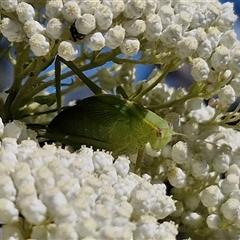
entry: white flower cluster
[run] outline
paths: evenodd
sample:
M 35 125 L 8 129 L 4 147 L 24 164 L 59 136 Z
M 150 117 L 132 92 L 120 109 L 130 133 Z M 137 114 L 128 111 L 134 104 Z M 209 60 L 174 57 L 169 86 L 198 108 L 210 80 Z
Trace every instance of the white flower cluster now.
M 99 51 L 105 47 L 112 49 L 120 48 L 121 52 L 129 56 L 136 55 L 140 50 L 145 51 L 146 42 L 141 49 L 141 42 L 148 41 L 150 45 L 157 45 L 162 50 L 162 45 L 174 51 L 176 56 L 181 59 L 185 59 L 189 57 L 193 57 L 192 66 L 193 64 L 192 74 L 196 81 L 205 81 L 212 70 L 217 71 L 222 71 L 229 67 L 238 73 L 239 71 L 239 45 L 236 40 L 236 35 L 231 29 L 237 18 L 233 11 L 233 5 L 230 3 L 221 4 L 216 1 L 204 2 L 204 7 L 201 2 L 191 1 L 175 1 L 141 0 L 111 0 L 87 0 L 76 1 L 48 0 L 43 4 L 25 1 L 2 0 L 0 4 L 2 9 L 2 19 L 0 27 L 1 32 L 9 41 L 16 42 L 28 41 L 31 49 L 36 56 L 43 56 L 50 52 L 54 44 L 59 44 L 58 54 L 69 61 L 77 58 L 79 53 L 76 49 L 76 44 L 70 38 L 69 30 L 72 23 L 79 34 L 86 35 L 84 42 L 86 42 L 86 46 L 93 51 Z M 13 12 L 17 14 L 17 18 L 11 18 Z M 54 43 L 57 38 L 60 42 Z
M 111 239 L 175 239 L 178 232 L 177 227 L 173 222 L 163 220 L 176 210 L 173 198 L 166 195 L 166 187 L 163 183 L 153 184 L 129 171 L 130 161 L 125 157 L 118 157 L 113 163 L 113 157 L 108 153 L 101 151 L 94 152 L 91 148 L 82 147 L 79 152 L 71 153 L 67 150 L 58 148 L 54 145 L 46 145 L 41 149 L 37 142 L 29 139 L 21 141 L 21 135 L 25 130 L 24 126 L 18 120 L 4 126 L 1 122 L 0 131 L 1 142 L 0 151 L 0 221 L 4 224 L 2 228 L 2 239 L 22 239 L 26 238 L 37 239 Z M 24 226 L 20 224 L 23 217 Z M 161 219 L 161 223 L 156 222 Z

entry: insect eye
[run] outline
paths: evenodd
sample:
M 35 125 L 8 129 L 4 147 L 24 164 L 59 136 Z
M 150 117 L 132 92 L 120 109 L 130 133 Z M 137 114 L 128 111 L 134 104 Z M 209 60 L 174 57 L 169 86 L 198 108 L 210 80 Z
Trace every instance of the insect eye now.
M 76 41 L 84 39 L 85 35 L 78 32 L 75 26 L 75 22 L 71 25 L 70 30 L 70 31 L 73 41 L 76 42 Z
M 168 122 L 168 125 L 171 130 L 173 129 L 173 124 Z
M 163 134 L 161 130 L 159 129 L 158 128 L 157 134 L 157 138 L 162 138 L 163 136 Z

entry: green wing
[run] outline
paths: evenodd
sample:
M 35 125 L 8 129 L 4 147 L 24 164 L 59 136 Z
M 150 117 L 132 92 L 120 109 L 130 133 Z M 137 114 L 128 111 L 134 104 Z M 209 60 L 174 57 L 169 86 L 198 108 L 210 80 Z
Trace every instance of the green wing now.
M 53 140 L 79 147 L 82 144 L 86 144 L 91 145 L 96 148 L 105 148 L 108 150 L 114 150 L 115 145 L 119 145 L 119 141 L 122 141 L 122 136 L 130 132 L 131 121 L 126 110 L 126 101 L 112 95 L 100 95 L 98 96 L 94 96 L 84 99 L 77 105 L 62 111 L 52 120 L 47 129 L 47 136 Z

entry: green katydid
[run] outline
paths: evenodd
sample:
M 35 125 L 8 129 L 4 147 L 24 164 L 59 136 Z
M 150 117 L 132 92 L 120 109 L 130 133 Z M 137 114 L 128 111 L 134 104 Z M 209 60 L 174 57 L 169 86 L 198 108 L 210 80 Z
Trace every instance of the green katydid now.
M 151 146 L 154 150 L 158 150 L 162 148 L 171 140 L 171 136 L 175 133 L 169 123 L 153 112 L 145 108 L 139 103 L 127 100 L 114 95 L 103 94 L 102 90 L 83 74 L 76 69 L 73 64 L 62 60 L 66 64 L 74 71 L 95 94 L 100 94 L 83 99 L 79 104 L 61 111 L 50 123 L 47 128 L 46 136 L 50 139 L 56 141 L 72 146 L 74 149 L 78 149 L 82 144 L 92 146 L 96 149 L 105 149 L 113 152 L 114 156 L 139 152 L 144 150 L 145 144 L 149 142 Z M 137 159 L 136 168 L 140 172 L 141 164 L 141 156 Z

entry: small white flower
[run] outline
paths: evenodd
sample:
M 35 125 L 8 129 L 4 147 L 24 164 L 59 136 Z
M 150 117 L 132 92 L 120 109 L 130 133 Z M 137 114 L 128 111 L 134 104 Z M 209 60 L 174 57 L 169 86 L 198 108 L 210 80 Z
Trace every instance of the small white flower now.
M 213 50 L 211 42 L 208 38 L 206 39 L 200 43 L 200 44 L 196 52 L 197 52 L 198 56 L 199 57 L 205 60 L 207 60 L 212 54 Z
M 100 170 L 107 166 L 111 166 L 111 165 L 113 162 L 113 157 L 107 153 L 106 153 L 102 151 L 98 151 L 94 152 L 94 153 L 92 157 L 92 160 L 94 165 L 95 171 Z
M 105 39 L 102 34 L 101 32 L 96 32 L 96 33 L 89 35 L 89 37 L 87 41 L 87 47 L 94 51 L 99 51 L 103 48 L 105 47 Z
M 68 2 L 64 4 L 62 10 L 62 14 L 65 19 L 70 22 L 74 22 L 75 20 L 81 16 L 81 10 L 78 4 L 76 3 L 78 2 L 72 1 L 68 1 Z
M 161 34 L 163 28 L 162 25 L 161 19 L 159 15 L 155 14 L 151 14 L 147 16 L 146 19 L 145 24 L 146 22 L 146 29 L 144 35 L 145 38 L 149 41 L 157 41 L 159 38 Z
M 230 50 L 223 46 L 220 46 L 216 48 L 211 57 L 210 60 L 211 65 L 215 71 L 219 71 L 224 70 L 227 68 L 229 60 L 230 60 Z
M 66 40 L 68 41 L 63 41 L 59 44 L 58 48 L 58 52 L 59 56 L 63 58 L 67 61 L 72 61 L 76 59 L 78 55 L 79 51 L 78 52 L 78 47 L 76 43 L 70 40 Z
M 227 171 L 229 167 L 229 165 L 231 161 L 231 156 L 230 158 L 229 154 L 223 153 L 218 154 L 216 157 L 215 156 L 212 162 L 212 165 L 215 171 L 221 173 L 223 173 Z
M 229 49 L 233 48 L 233 47 L 237 41 L 237 35 L 235 31 L 233 30 L 229 30 L 225 32 L 221 35 L 220 41 L 219 39 L 219 44 L 224 46 Z
M 75 26 L 78 32 L 82 34 L 88 34 L 96 28 L 96 21 L 95 17 L 91 14 L 84 14 L 78 18 L 75 23 Z
M 185 37 L 177 43 L 176 50 L 176 55 L 181 59 L 187 58 L 188 57 L 193 54 L 196 50 L 198 46 L 198 44 L 197 40 L 193 37 L 189 36 L 190 37 Z
M 199 81 L 203 81 L 207 80 L 210 69 L 206 61 L 203 60 L 205 59 L 199 58 L 194 58 L 192 62 L 191 75 L 193 76 L 194 80 L 198 82 Z
M 55 210 L 54 215 L 54 223 L 56 223 L 58 225 L 62 223 L 70 223 L 74 226 L 76 224 L 78 217 L 72 205 L 68 204 L 62 205 L 59 209 Z
M 197 154 L 196 154 L 191 162 L 191 174 L 197 179 L 202 179 L 208 175 L 209 167 L 209 166 L 206 161 L 201 158 L 202 157 Z
M 53 39 L 60 39 L 61 35 L 63 31 L 63 27 L 61 21 L 57 18 L 51 18 L 47 24 L 46 31 L 47 36 Z
M 10 223 L 14 223 L 18 222 L 19 218 L 19 212 L 17 208 L 15 206 L 13 202 L 5 198 L 0 198 L 0 221 L 5 224 L 8 225 L 12 224 Z
M 16 199 L 16 195 L 17 191 L 10 176 L 6 175 L 1 175 L 0 190 L 0 199 L 3 198 L 7 199 L 11 201 L 15 201 Z
M 233 73 L 234 74 L 239 74 L 240 70 L 239 71 L 240 67 L 240 49 L 238 46 L 237 48 L 233 48 L 230 55 L 229 68 Z
M 18 0 L 1 0 L 0 4 L 3 9 L 7 12 L 14 12 L 16 9 L 18 4 Z
M 160 35 L 160 39 L 163 43 L 166 46 L 172 48 L 170 47 L 175 47 L 177 44 L 182 38 L 182 29 L 181 25 L 180 25 L 173 23 L 170 25 L 162 31 L 162 34 Z
M 1 32 L 5 38 L 6 37 L 10 42 L 22 42 L 24 38 L 24 33 L 21 25 L 18 23 L 14 21 L 9 18 L 4 17 L 1 22 L 0 28 Z
M 173 21 L 174 17 L 174 10 L 171 6 L 166 4 L 167 5 L 164 5 L 159 9 L 158 14 L 160 16 L 162 23 L 163 27 L 166 28 L 167 28 L 167 26 L 171 25 Z
M 222 195 L 221 191 L 217 185 L 212 185 L 206 188 L 199 194 L 200 198 L 200 199 L 202 203 L 205 207 L 211 207 L 219 205 L 224 198 L 223 193 Z
M 181 12 L 180 13 L 175 15 L 174 18 L 173 22 L 174 22 L 181 25 L 184 33 L 186 29 L 187 30 L 190 25 L 192 18 L 192 14 L 184 11 L 183 11 Z
M 101 4 L 100 0 L 81 0 L 80 7 L 82 13 L 93 14 L 94 14 L 96 8 Z
M 219 229 L 221 225 L 221 220 L 219 216 L 220 215 L 215 214 L 211 214 L 207 216 L 206 222 L 207 224 L 210 229 Z
M 127 20 L 122 22 L 122 26 L 123 26 L 126 32 L 126 36 L 129 37 L 129 36 L 131 37 L 135 37 L 144 32 L 145 32 L 146 28 L 146 26 L 145 21 L 144 21 L 140 19 L 135 19 L 137 20 Z
M 221 190 L 223 193 L 223 194 L 227 195 L 239 189 L 239 176 L 238 176 L 234 174 L 229 174 L 226 178 L 222 180 L 221 185 Z
M 133 37 L 131 38 L 125 38 L 121 44 L 120 46 L 121 52 L 127 55 L 128 56 L 133 56 L 137 54 L 140 48 L 140 43 L 138 39 Z
M 102 3 L 104 5 L 108 6 L 111 10 L 113 14 L 113 18 L 116 18 L 122 11 L 123 13 L 124 7 L 125 9 L 125 4 L 123 0 L 103 0 Z
M 84 238 L 88 236 L 91 236 L 93 232 L 95 232 L 97 228 L 97 224 L 96 220 L 92 217 L 87 217 L 87 218 L 82 220 L 82 219 L 79 220 L 76 225 L 76 229 L 79 235 L 79 237 L 83 239 Z
M 126 18 L 134 19 L 139 18 L 141 17 L 146 7 L 146 0 L 129 0 L 126 4 L 123 13 Z
M 106 30 L 111 26 L 113 17 L 113 12 L 112 14 L 111 9 L 107 6 L 101 4 L 95 9 L 94 16 L 96 20 L 97 27 L 101 30 Z
M 39 33 L 44 34 L 45 32 L 45 27 L 41 25 L 38 21 L 32 20 L 28 20 L 30 21 L 25 22 L 23 28 L 27 36 L 30 38 L 36 33 Z
M 169 181 L 172 186 L 178 188 L 184 188 L 186 185 L 186 179 L 187 177 L 184 171 L 180 168 L 173 166 L 168 169 L 168 175 L 167 173 L 168 179 Z
M 231 80 L 230 86 L 231 85 L 236 95 L 236 97 L 239 97 L 240 95 L 240 74 L 236 76 Z M 239 57 L 240 55 L 240 50 L 239 52 Z M 230 61 L 231 63 L 231 60 Z
M 220 210 L 225 218 L 231 221 L 238 220 L 240 219 L 240 202 L 236 199 L 229 198 L 226 202 L 222 204 Z
M 54 235 L 55 239 L 63 239 L 74 240 L 78 240 L 79 238 L 75 228 L 74 227 L 72 223 L 60 223 L 57 227 L 56 231 Z
M 218 97 L 220 102 L 223 106 L 227 107 L 233 103 L 234 103 L 236 99 L 235 92 L 231 85 L 226 85 L 222 88 L 221 88 L 218 94 Z
M 62 0 L 47 0 L 46 3 L 45 7 L 45 11 L 46 15 L 50 18 L 57 18 L 61 16 L 61 12 L 63 7 L 63 3 Z
M 18 16 L 19 21 L 21 21 L 23 23 L 29 20 L 34 20 L 34 18 L 36 14 L 34 8 L 29 4 L 25 2 L 20 2 L 17 7 L 16 10 L 16 12 Z
M 182 216 L 182 220 L 184 224 L 185 225 L 191 227 L 199 227 L 201 226 L 203 222 L 203 218 L 200 214 L 195 212 L 189 212 L 191 211 L 187 212 Z
M 48 39 L 43 35 L 42 34 L 37 33 L 33 35 L 32 35 L 29 41 L 30 48 L 36 56 L 44 56 L 49 52 L 50 48 L 50 44 Z
M 221 7 L 221 11 L 216 24 L 220 31 L 225 32 L 227 30 L 228 30 L 233 27 L 234 24 L 237 19 L 237 15 L 234 14 L 233 7 L 233 3 L 227 2 L 225 3 L 223 3 Z
M 22 130 L 27 127 L 23 124 L 23 123 L 17 120 L 13 120 L 15 121 L 9 123 L 5 125 L 3 135 L 2 137 L 4 138 L 7 137 L 18 139 L 20 135 Z
M 155 0 L 147 0 L 146 2 L 146 6 L 144 11 L 144 15 L 146 16 L 150 14 L 154 14 L 156 9 L 157 5 Z
M 122 41 L 123 42 L 125 35 L 125 29 L 119 25 L 117 25 L 114 27 L 109 29 L 105 35 L 104 34 L 105 41 L 105 45 L 111 49 L 114 49 L 121 45 Z
M 171 157 L 173 161 L 179 164 L 187 164 L 190 159 L 189 158 L 189 154 L 188 147 L 186 142 L 179 141 L 175 144 L 174 144 L 171 150 Z

